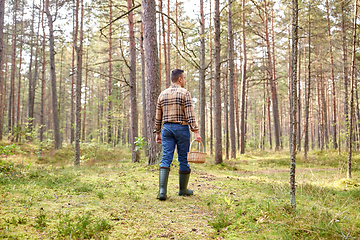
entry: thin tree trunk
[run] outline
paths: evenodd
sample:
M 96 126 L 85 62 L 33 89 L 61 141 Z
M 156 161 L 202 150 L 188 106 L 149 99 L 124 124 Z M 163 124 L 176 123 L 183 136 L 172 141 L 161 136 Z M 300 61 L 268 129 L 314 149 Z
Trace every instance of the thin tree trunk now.
M 13 28 L 13 32 L 12 61 L 11 72 L 10 81 L 9 94 L 8 115 L 8 133 L 12 132 L 13 127 L 14 123 L 14 95 L 15 74 L 16 70 L 16 52 L 17 32 L 16 34 L 17 26 L 17 0 L 15 0 L 14 3 Z
M 58 108 L 57 97 L 56 81 L 55 64 L 55 56 L 54 35 L 53 22 L 52 17 L 50 13 L 49 6 L 49 0 L 46 0 L 46 6 L 45 4 L 46 14 L 48 19 L 49 31 L 49 38 L 50 44 L 49 44 L 50 70 L 51 86 L 52 104 L 53 120 L 55 143 L 55 149 L 60 149 L 61 147 L 61 142 L 59 124 L 58 111 L 57 106 Z
M 148 139 L 147 134 L 147 129 L 146 124 L 147 126 L 146 101 L 146 86 L 145 69 L 145 65 L 144 46 L 144 42 L 143 27 L 143 23 L 141 23 L 141 31 L 140 44 L 141 64 L 141 80 L 142 100 L 142 106 L 143 126 L 143 137 L 145 140 Z M 147 157 L 147 144 L 144 149 L 145 154 Z
M 130 114 L 131 114 L 130 118 L 131 118 L 130 122 L 131 126 L 131 140 L 132 158 L 132 162 L 140 162 L 140 152 L 135 150 L 136 145 L 135 144 L 135 138 L 138 137 L 138 118 L 137 101 L 136 78 L 136 50 L 134 32 L 134 25 L 133 14 L 131 11 L 128 15 L 129 27 L 129 33 L 130 55 L 130 73 L 129 77 L 130 91 L 130 103 L 131 109 Z M 127 0 L 128 6 L 128 10 L 132 9 L 132 0 Z
M 170 30 L 171 32 L 170 27 L 170 19 L 168 16 L 167 21 L 167 59 L 169 74 L 168 72 L 169 78 L 169 85 L 170 83 L 170 73 L 171 69 L 170 58 Z M 170 15 L 170 0 L 168 0 L 167 3 L 167 13 L 169 17 Z
M 18 74 L 18 85 L 17 102 L 17 106 L 16 123 L 16 127 L 19 127 L 20 125 L 20 111 L 21 105 L 20 107 L 21 89 L 21 74 L 22 58 L 23 40 L 24 31 L 23 22 L 24 11 L 24 7 L 23 6 L 21 17 L 22 15 L 21 24 L 21 30 L 20 47 L 19 65 Z M 16 141 L 18 141 L 18 137 L 19 137 L 17 134 L 16 139 L 17 137 Z
M 71 121 L 70 128 L 70 142 L 71 144 L 74 142 L 74 138 L 75 118 L 75 112 L 74 99 L 75 95 L 74 91 L 75 87 L 75 74 L 76 76 L 75 69 L 75 42 L 77 42 L 77 37 L 78 31 L 76 27 L 77 26 L 78 18 L 78 3 L 77 3 L 77 7 L 75 7 L 75 11 L 73 13 L 73 34 L 72 32 L 73 38 L 73 44 L 74 42 L 72 49 L 72 58 L 71 63 L 72 68 L 71 85 L 71 101 L 70 99 L 71 104 L 70 123 Z M 74 5 L 75 3 L 74 1 L 78 1 L 77 0 L 72 0 Z
M 210 15 L 210 22 L 209 26 L 210 32 L 209 30 L 210 53 L 210 155 L 214 154 L 213 153 L 213 134 L 214 136 L 213 129 L 213 66 L 212 62 L 213 58 L 213 54 L 212 37 L 212 20 L 211 16 L 212 10 L 211 12 L 212 1 L 209 1 Z
M 144 39 L 145 61 L 145 67 L 147 82 L 146 97 L 147 105 L 147 125 L 148 137 L 149 157 L 148 164 L 155 164 L 159 159 L 159 149 L 156 142 L 153 134 L 153 130 L 155 125 L 155 116 L 157 99 L 160 93 L 160 84 L 159 63 L 157 46 L 156 25 L 156 7 L 155 0 L 142 0 L 143 15 L 144 31 Z
M 170 78 L 170 72 L 168 63 L 167 50 L 166 38 L 165 25 L 164 16 L 165 15 L 161 14 L 162 25 L 162 29 L 163 35 L 162 33 L 163 39 L 163 44 L 164 54 L 165 70 L 166 88 L 168 88 L 170 83 L 169 76 Z M 160 10 L 162 13 L 163 9 L 163 2 L 164 1 L 160 0 Z M 161 53 L 161 48 L 160 51 Z
M 245 0 L 242 0 L 242 54 L 243 52 L 242 70 L 241 95 L 241 102 L 240 123 L 240 154 L 244 154 L 245 152 L 245 136 L 246 132 L 245 123 L 245 105 L 246 85 L 246 67 L 247 63 L 246 46 L 245 25 Z
M 85 93 L 84 102 L 83 117 L 82 122 L 83 120 L 82 127 L 82 142 L 85 142 L 86 134 L 85 136 L 86 120 L 86 111 L 88 103 L 87 100 L 88 77 L 88 59 L 89 47 L 87 47 L 86 54 L 86 62 L 85 79 L 85 84 L 84 89 Z
M 306 88 L 305 93 L 306 91 L 305 100 L 305 127 L 304 146 L 304 158 L 307 159 L 307 155 L 309 148 L 309 113 L 310 101 L 311 81 L 311 16 L 310 12 L 311 10 L 311 6 L 309 2 L 308 15 L 308 66 L 307 71 L 308 75 L 307 80 L 305 84 Z
M 75 101 L 76 99 L 75 106 L 75 148 L 74 165 L 80 165 L 80 148 L 81 126 L 81 102 L 82 68 L 82 62 L 83 40 L 83 0 L 77 0 L 76 7 L 76 36 L 78 33 L 78 28 L 79 24 L 78 17 L 79 4 L 81 4 L 80 29 L 79 42 L 74 42 L 74 45 L 76 53 L 76 90 Z
M 203 0 L 200 0 L 200 67 L 199 71 L 200 95 L 200 135 L 204 145 L 204 151 L 206 150 L 205 125 L 205 107 L 206 103 L 205 82 L 205 23 L 203 7 Z
M 356 30 L 357 24 L 356 26 L 357 16 L 357 0 L 355 0 L 354 7 L 354 11 L 353 30 L 352 49 L 352 62 L 351 69 L 350 98 L 350 110 L 348 138 L 349 144 L 348 142 L 349 147 L 348 152 L 348 163 L 347 174 L 347 178 L 351 179 L 352 177 L 352 156 L 353 130 L 354 108 L 354 98 L 355 84 L 356 78 L 355 80 L 356 62 Z
M 271 58 L 271 51 L 269 38 L 268 27 L 267 1 L 264 1 L 265 21 L 264 19 L 265 29 L 265 39 L 267 48 L 268 64 L 268 68 L 270 79 L 269 77 L 270 82 L 272 99 L 272 110 L 273 114 L 274 124 L 275 132 L 274 130 L 275 140 L 275 151 L 278 151 L 280 146 L 280 124 L 279 120 L 278 101 L 277 90 L 276 81 L 273 77 L 273 70 Z
M 333 148 L 336 149 L 337 149 L 337 131 L 336 127 L 337 123 L 336 108 L 336 103 L 335 84 L 334 64 L 333 55 L 332 44 L 331 37 L 330 26 L 330 22 L 329 5 L 328 0 L 326 0 L 327 20 L 328 35 L 329 47 L 330 58 L 331 68 L 331 74 L 332 96 L 333 104 L 332 102 L 333 107 L 332 128 Z
M 346 130 L 347 130 L 349 126 L 348 115 L 348 100 L 349 102 L 348 95 L 348 77 L 347 58 L 347 54 L 346 37 L 345 20 L 344 16 L 345 6 L 344 7 L 345 2 L 341 0 L 341 23 L 342 43 L 342 68 L 343 72 L 344 90 L 344 110 L 345 124 Z
M 228 14 L 228 52 L 229 64 L 228 62 L 229 70 L 229 114 L 230 136 L 230 158 L 235 159 L 236 157 L 236 148 L 235 133 L 236 135 L 235 128 L 235 122 L 234 89 L 234 55 L 233 57 L 234 47 L 233 33 L 232 26 L 232 19 L 231 0 L 228 0 L 228 9 L 229 7 Z
M 111 144 L 112 136 L 112 23 L 111 25 L 112 19 L 112 0 L 110 0 L 109 3 L 109 21 L 110 25 L 109 26 L 109 66 L 108 64 L 109 70 L 108 89 L 108 106 L 107 125 L 107 142 Z
M 2 140 L 3 134 L 3 111 L 4 113 L 3 104 L 3 96 L 4 91 L 3 86 L 5 82 L 5 79 L 3 71 L 3 54 L 4 56 L 3 49 L 3 33 L 4 25 L 5 5 L 5 0 L 0 0 L 0 141 Z
M 292 51 L 291 58 L 292 56 L 291 67 L 291 89 L 293 106 L 291 116 L 292 114 L 292 123 L 293 127 L 292 132 L 291 159 L 290 168 L 290 202 L 292 207 L 296 209 L 295 184 L 295 179 L 296 157 L 296 143 L 297 123 L 296 125 L 297 117 L 296 118 L 297 110 L 297 73 L 298 45 L 298 0 L 293 0 L 292 5 Z
M 221 48 L 220 43 L 220 19 L 219 0 L 215 0 L 215 12 L 214 21 L 215 33 L 214 40 L 215 48 L 214 52 L 215 74 L 214 78 L 215 84 L 214 112 L 215 116 L 214 122 L 215 132 L 215 164 L 219 164 L 223 162 L 222 157 L 222 141 L 221 124 L 221 103 L 220 70 L 220 52 Z
M 224 129 L 225 147 L 225 158 L 226 160 L 229 159 L 229 113 L 228 94 L 228 75 L 226 70 L 225 74 L 225 78 L 223 81 L 223 89 L 224 107 Z
M 298 71 L 297 88 L 297 151 L 301 152 L 301 50 L 299 50 L 300 54 L 298 54 Z M 301 49 L 301 40 L 299 44 L 298 43 L 298 48 Z
M 45 69 L 46 65 L 45 50 L 45 41 L 46 33 L 45 35 L 44 16 L 45 0 L 43 0 L 42 3 L 42 15 L 41 20 L 43 33 L 42 46 L 42 50 L 41 48 L 42 54 L 42 62 L 41 91 L 41 99 L 40 104 L 41 108 L 40 113 L 40 118 L 39 137 L 39 148 L 38 157 L 41 158 L 42 156 L 43 136 L 45 125 Z

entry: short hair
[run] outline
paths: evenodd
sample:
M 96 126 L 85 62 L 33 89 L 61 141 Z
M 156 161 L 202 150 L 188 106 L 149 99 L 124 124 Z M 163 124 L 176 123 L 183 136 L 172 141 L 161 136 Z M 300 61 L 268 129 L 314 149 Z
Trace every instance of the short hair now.
M 179 78 L 184 72 L 183 70 L 179 69 L 174 69 L 173 71 L 172 69 L 171 76 L 171 80 L 173 83 L 177 82 Z

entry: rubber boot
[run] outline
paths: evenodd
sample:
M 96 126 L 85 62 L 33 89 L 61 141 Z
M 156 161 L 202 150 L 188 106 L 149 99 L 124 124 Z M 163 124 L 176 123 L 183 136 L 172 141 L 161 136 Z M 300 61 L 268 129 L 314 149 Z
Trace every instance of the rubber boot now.
M 159 192 L 157 198 L 157 199 L 162 200 L 166 200 L 167 196 L 167 187 L 169 174 L 170 168 L 162 167 L 160 167 L 159 172 Z
M 181 196 L 188 196 L 193 195 L 193 191 L 188 189 L 187 188 L 190 176 L 190 174 L 191 170 L 184 172 L 179 171 L 179 191 L 178 195 Z

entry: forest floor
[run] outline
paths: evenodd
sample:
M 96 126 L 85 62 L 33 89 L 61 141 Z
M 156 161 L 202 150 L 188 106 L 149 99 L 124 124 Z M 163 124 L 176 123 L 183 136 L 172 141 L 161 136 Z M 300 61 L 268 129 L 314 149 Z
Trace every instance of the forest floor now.
M 205 164 L 193 164 L 189 187 L 194 190 L 194 195 L 189 197 L 178 197 L 178 163 L 175 159 L 170 174 L 168 188 L 168 200 L 159 202 L 156 198 L 158 189 L 158 165 L 148 166 L 144 156 L 140 163 L 131 163 L 131 151 L 113 148 L 93 143 L 83 145 L 81 166 L 73 167 L 73 150 L 71 146 L 65 146 L 60 151 L 44 150 L 43 158 L 37 159 L 36 146 L 28 144 L 12 145 L 6 142 L 0 142 L 2 153 L 0 161 L 0 238 L 5 239 L 250 239 L 360 239 L 360 153 L 354 153 L 352 179 L 346 179 L 347 154 L 340 155 L 334 151 L 311 151 L 307 161 L 302 158 L 303 153 L 298 154 L 296 169 L 297 188 L 296 193 L 297 207 L 295 211 L 290 205 L 289 186 L 289 154 L 285 150 L 281 152 L 250 152 L 234 160 L 226 160 L 223 164 L 215 165 L 210 155 Z

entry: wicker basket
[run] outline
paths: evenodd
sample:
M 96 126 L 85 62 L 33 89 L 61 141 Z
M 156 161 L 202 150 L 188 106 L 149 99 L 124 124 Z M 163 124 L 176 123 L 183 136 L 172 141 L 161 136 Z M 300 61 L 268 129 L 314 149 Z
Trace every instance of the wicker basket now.
M 203 152 L 193 151 L 191 151 L 191 147 L 193 143 L 196 140 L 193 140 L 190 145 L 190 150 L 187 155 L 187 158 L 188 162 L 193 163 L 205 163 L 206 159 L 206 157 L 207 153 Z M 202 146 L 204 152 L 204 146 L 202 142 L 200 142 Z

